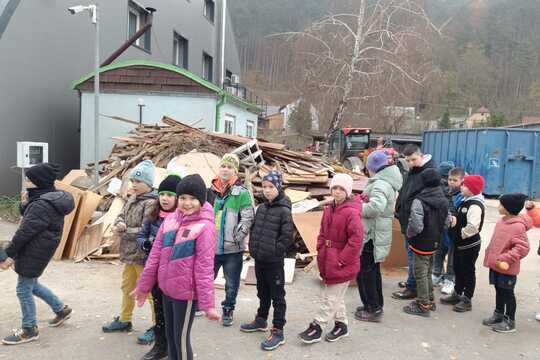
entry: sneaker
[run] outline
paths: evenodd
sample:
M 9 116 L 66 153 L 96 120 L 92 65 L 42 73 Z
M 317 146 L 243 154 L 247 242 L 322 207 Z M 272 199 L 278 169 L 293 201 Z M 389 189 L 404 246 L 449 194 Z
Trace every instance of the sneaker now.
M 152 327 L 145 331 L 145 333 L 141 335 L 137 338 L 137 343 L 141 345 L 148 345 L 152 344 L 155 340 L 155 335 L 154 328 Z
M 156 342 L 150 351 L 143 356 L 142 360 L 160 360 L 166 358 L 168 355 L 168 350 L 166 344 L 160 344 Z
M 363 306 L 359 306 L 357 307 L 356 308 L 356 312 L 360 312 L 365 310 L 365 307 Z
M 195 317 L 201 317 L 205 315 L 204 311 L 197 310 L 195 313 Z
M 346 324 L 345 323 L 336 321 L 335 324 L 334 328 L 325 336 L 325 340 L 329 342 L 333 342 L 337 341 L 342 338 L 350 336 L 349 335 L 348 328 Z
M 505 316 L 503 320 L 492 327 L 492 330 L 496 332 L 503 333 L 511 333 L 516 331 L 515 325 L 515 321 L 514 320 L 510 320 L 509 318 Z
M 361 321 L 370 322 L 381 322 L 382 320 L 383 315 L 383 311 L 382 309 L 374 312 L 369 312 L 364 310 L 358 311 L 355 312 L 354 316 L 357 320 Z
M 461 300 L 461 296 L 456 293 L 457 292 L 452 292 L 452 294 L 448 296 L 444 297 L 441 297 L 440 300 L 441 304 L 448 305 L 454 305 L 458 304 Z
M 284 333 L 282 329 L 272 328 L 269 337 L 261 343 L 261 347 L 262 349 L 267 351 L 271 351 L 286 343 L 285 342 Z
M 56 313 L 56 317 L 48 323 L 49 327 L 58 327 L 61 325 L 71 317 L 72 309 L 68 306 L 64 306 L 64 307 L 60 312 Z
M 470 299 L 465 296 L 462 296 L 460 302 L 455 305 L 454 304 L 453 310 L 456 312 L 461 312 L 459 313 L 470 311 L 472 310 L 472 303 Z
M 432 279 L 432 283 L 433 287 L 437 287 L 442 286 L 443 282 L 444 281 L 442 276 L 433 275 L 433 274 L 431 275 Z
M 267 322 L 266 320 L 260 317 L 256 317 L 254 321 L 247 323 L 241 325 L 240 330 L 244 332 L 255 332 L 260 331 L 264 332 L 268 330 Z
M 392 293 L 392 297 L 399 300 L 409 300 L 414 299 L 418 296 L 417 295 L 416 291 L 414 291 L 408 288 L 405 288 L 405 289 L 401 291 L 397 291 Z
M 132 329 L 132 323 L 130 322 L 123 322 L 119 320 L 119 317 L 117 317 L 108 325 L 106 325 L 102 327 L 102 331 L 106 333 L 119 332 L 130 332 Z
M 504 315 L 495 311 L 492 316 L 483 320 L 482 323 L 483 325 L 491 327 L 495 325 L 496 324 L 501 323 L 504 319 Z
M 416 301 L 412 301 L 408 306 L 403 307 L 403 311 L 408 314 L 413 315 L 415 315 L 425 317 L 430 317 L 430 304 L 423 304 L 418 301 L 414 300 Z
M 2 341 L 3 344 L 8 345 L 16 345 L 31 342 L 39 339 L 39 335 L 38 326 L 33 326 L 35 327 L 25 328 L 15 330 L 13 334 L 4 338 Z
M 405 281 L 401 281 L 399 282 L 398 283 L 398 287 L 403 289 L 407 288 L 407 282 Z
M 450 295 L 453 293 L 454 289 L 454 282 L 450 280 L 444 280 L 443 284 L 441 288 L 441 293 L 445 295 Z
M 307 344 L 311 344 L 313 343 L 320 342 L 322 337 L 322 328 L 317 323 L 313 322 L 314 323 L 310 323 L 309 327 L 303 332 L 299 334 L 301 341 Z
M 234 310 L 229 308 L 223 308 L 222 325 L 225 327 L 229 327 L 233 325 L 234 324 L 233 315 Z

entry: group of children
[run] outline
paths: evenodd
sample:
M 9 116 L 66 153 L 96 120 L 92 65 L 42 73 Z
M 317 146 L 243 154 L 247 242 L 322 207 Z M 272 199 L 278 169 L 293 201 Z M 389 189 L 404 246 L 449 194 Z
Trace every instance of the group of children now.
M 132 194 L 115 222 L 114 230 L 121 234 L 120 259 L 124 265 L 122 276 L 122 301 L 120 315 L 103 328 L 103 332 L 127 332 L 132 330 L 132 315 L 136 303 L 141 307 L 147 298 L 152 304 L 154 326 L 137 339 L 140 344 L 155 344 L 142 359 L 193 359 L 190 335 L 195 316 L 201 314 L 226 326 L 232 326 L 247 237 L 249 233 L 249 251 L 255 262 L 259 307 L 253 321 L 241 324 L 240 330 L 246 332 L 267 331 L 270 306 L 274 308 L 270 335 L 260 343 L 264 350 L 273 350 L 285 343 L 286 303 L 285 299 L 284 260 L 293 240 L 293 225 L 290 201 L 284 193 L 282 175 L 276 171 L 269 172 L 262 180 L 263 202 L 254 210 L 251 194 L 238 179 L 240 161 L 235 154 L 226 154 L 221 160 L 219 173 L 208 189 L 200 175 L 179 176 L 171 173 L 160 183 L 157 193 L 153 188 L 155 169 L 151 161 L 146 160 L 137 165 L 130 174 Z M 438 171 L 430 157 L 413 147 L 405 152 L 410 169 L 405 179 L 383 150 L 377 150 L 368 156 L 367 167 L 371 177 L 363 195 L 353 195 L 353 179 L 347 174 L 335 174 L 330 185 L 332 200 L 324 209 L 317 244 L 319 272 L 324 284 L 319 308 L 306 330 L 299 334 L 301 341 L 308 344 L 320 341 L 327 323 L 335 323 L 323 339 L 333 342 L 349 335 L 347 313 L 344 298 L 350 282 L 356 279 L 362 305 L 356 309 L 355 318 L 362 321 L 378 322 L 382 320 L 383 300 L 380 264 L 389 253 L 392 241 L 392 221 L 395 210 L 405 236 L 409 259 L 409 279 L 399 285 L 405 288 L 392 296 L 399 299 L 415 299 L 402 310 L 409 314 L 427 316 L 436 309 L 433 285 L 440 283 L 452 288 L 440 303 L 453 305 L 457 312 L 470 311 L 476 283 L 475 268 L 481 245 L 480 233 L 484 222 L 483 178 L 447 164 Z M 15 262 L 15 269 L 19 276 L 17 291 L 23 314 L 22 330 L 2 340 L 6 344 L 16 344 L 37 340 L 38 335 L 33 294 L 45 300 L 57 315 L 49 324 L 57 327 L 70 317 L 72 311 L 38 281 L 55 250 L 61 235 L 63 216 L 73 209 L 73 200 L 69 194 L 54 188 L 56 170 L 49 163 L 33 167 L 28 173 L 29 198 L 22 209 L 23 220 L 9 247 L 0 254 L 0 267 L 7 269 Z M 500 197 L 500 215 L 483 264 L 490 268 L 490 282 L 496 289 L 496 306 L 493 315 L 483 323 L 500 332 L 514 331 L 516 304 L 514 290 L 520 260 L 530 251 L 526 234 L 531 225 L 531 218 L 520 214 L 527 197 L 521 194 L 506 194 Z M 221 315 L 215 308 L 213 283 L 222 267 L 226 283 Z M 442 270 L 447 255 L 447 269 Z

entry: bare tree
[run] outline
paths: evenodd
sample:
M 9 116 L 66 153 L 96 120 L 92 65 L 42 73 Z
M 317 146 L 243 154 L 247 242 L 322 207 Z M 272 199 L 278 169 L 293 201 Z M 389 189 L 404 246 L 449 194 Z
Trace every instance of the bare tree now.
M 314 23 L 302 32 L 289 32 L 276 35 L 285 36 L 288 41 L 296 42 L 297 63 L 302 65 L 305 84 L 304 88 L 310 91 L 316 89 L 334 100 L 334 113 L 328 128 L 327 135 L 339 127 L 349 107 L 356 111 L 366 102 L 392 92 L 398 96 L 406 97 L 411 85 L 421 85 L 431 72 L 431 59 L 427 55 L 431 36 L 440 36 L 443 26 L 437 27 L 429 18 L 419 0 L 356 0 L 350 12 L 331 14 Z

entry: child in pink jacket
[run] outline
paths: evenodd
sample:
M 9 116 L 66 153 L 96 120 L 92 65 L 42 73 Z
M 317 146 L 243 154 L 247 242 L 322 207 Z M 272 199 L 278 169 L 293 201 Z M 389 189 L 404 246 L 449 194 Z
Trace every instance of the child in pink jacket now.
M 193 360 L 193 355 L 190 338 L 192 325 L 197 307 L 211 320 L 221 319 L 214 306 L 214 257 L 216 242 L 216 233 L 213 208 L 206 200 L 206 186 L 200 175 L 188 175 L 177 186 L 178 206 L 176 212 L 165 219 L 158 232 L 143 272 L 133 293 L 140 307 L 157 281 L 163 293 L 163 303 L 170 360 Z
M 490 285 L 494 285 L 496 292 L 496 309 L 491 317 L 483 320 L 483 324 L 491 327 L 494 331 L 502 333 L 515 332 L 515 323 L 516 301 L 514 290 L 518 274 L 520 270 L 520 261 L 529 253 L 529 244 L 526 232 L 532 227 L 532 219 L 526 215 L 518 215 L 524 206 L 527 196 L 519 193 L 503 194 L 500 198 L 499 213 L 503 216 L 497 223 L 489 245 L 485 251 L 484 266 L 489 268 Z

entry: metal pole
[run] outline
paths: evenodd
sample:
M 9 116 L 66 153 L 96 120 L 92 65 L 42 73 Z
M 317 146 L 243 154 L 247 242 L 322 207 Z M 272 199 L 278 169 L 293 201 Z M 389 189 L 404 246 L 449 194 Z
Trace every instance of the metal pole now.
M 226 29 L 227 7 L 227 0 L 222 0 L 222 20 L 221 43 L 221 50 L 220 48 L 221 54 L 221 61 L 220 78 L 221 84 L 223 87 L 225 76 L 225 49 Z
M 99 133 L 100 135 L 99 126 L 99 103 L 100 81 L 100 76 L 99 72 L 100 68 L 100 58 L 99 53 L 100 47 L 99 24 L 99 9 L 96 3 L 95 14 L 95 65 L 94 88 L 95 97 L 94 104 L 94 110 L 95 114 L 94 125 L 94 132 L 95 159 L 94 164 L 95 168 L 94 181 L 96 187 L 99 183 Z

